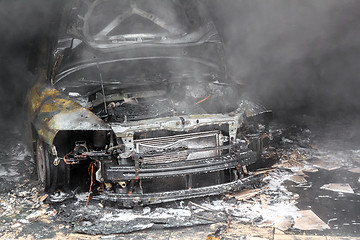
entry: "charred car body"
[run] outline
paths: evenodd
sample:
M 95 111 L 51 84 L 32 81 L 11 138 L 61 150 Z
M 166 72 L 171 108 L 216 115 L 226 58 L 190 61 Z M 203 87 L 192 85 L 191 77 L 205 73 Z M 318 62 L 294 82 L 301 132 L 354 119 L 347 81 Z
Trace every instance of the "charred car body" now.
M 39 178 L 48 191 L 64 190 L 68 192 L 70 187 L 80 181 L 91 184 L 95 198 L 115 200 L 126 206 L 149 204 L 188 198 L 220 194 L 240 189 L 246 181 L 246 166 L 254 163 L 262 148 L 263 139 L 266 135 L 264 126 L 256 121 L 271 113 L 262 107 L 249 101 L 240 100 L 241 88 L 227 78 L 222 42 L 214 25 L 201 4 L 196 1 L 118 0 L 73 1 L 66 4 L 62 15 L 55 42 L 47 41 L 42 50 L 44 62 L 39 64 L 39 80 L 29 93 L 29 100 L 33 145 Z

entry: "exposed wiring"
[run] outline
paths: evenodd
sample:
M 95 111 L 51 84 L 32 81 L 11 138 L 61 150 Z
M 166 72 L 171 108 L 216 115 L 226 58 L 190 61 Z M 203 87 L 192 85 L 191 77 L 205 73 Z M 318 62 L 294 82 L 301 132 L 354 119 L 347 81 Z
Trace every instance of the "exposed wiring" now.
M 93 184 L 93 179 L 94 167 L 96 164 L 95 162 L 91 162 L 89 167 L 89 171 L 91 180 L 89 190 L 88 197 L 86 203 L 85 207 L 86 206 L 87 206 L 90 200 L 91 192 Z
M 211 97 L 211 95 L 210 95 L 205 98 L 197 102 L 196 104 L 199 104 L 205 101 Z
M 68 153 L 63 157 L 63 159 L 64 163 L 68 165 L 79 164 L 76 162 L 67 161 L 66 158 L 67 156 L 73 153 L 73 151 L 72 151 Z

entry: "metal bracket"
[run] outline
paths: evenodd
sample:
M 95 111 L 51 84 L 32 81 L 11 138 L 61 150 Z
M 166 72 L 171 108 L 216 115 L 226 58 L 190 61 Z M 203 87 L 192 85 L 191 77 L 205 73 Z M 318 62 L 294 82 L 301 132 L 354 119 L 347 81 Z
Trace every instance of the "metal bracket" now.
M 134 134 L 130 133 L 125 137 L 123 137 L 121 138 L 125 146 L 125 149 L 123 153 L 121 154 L 120 155 L 121 158 L 127 158 L 131 156 L 131 155 L 134 151 L 134 140 L 133 135 Z
M 229 124 L 229 134 L 230 142 L 233 143 L 235 142 L 236 138 L 237 131 L 238 127 L 236 123 L 235 122 L 231 122 L 233 123 Z

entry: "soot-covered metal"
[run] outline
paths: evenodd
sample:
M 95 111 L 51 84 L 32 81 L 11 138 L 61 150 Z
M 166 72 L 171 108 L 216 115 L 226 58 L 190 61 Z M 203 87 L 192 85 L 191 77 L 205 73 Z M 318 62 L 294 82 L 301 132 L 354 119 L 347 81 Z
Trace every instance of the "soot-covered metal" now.
M 254 164 L 262 150 L 265 138 L 272 138 L 267 132 L 267 123 L 272 111 L 241 97 L 242 88 L 228 78 L 224 58 L 222 41 L 214 25 L 201 4 L 193 1 L 164 1 L 132 1 L 70 1 L 66 4 L 56 31 L 57 38 L 42 42 L 43 58 L 49 61 L 38 62 L 39 78 L 29 95 L 29 100 L 34 152 L 36 156 L 38 175 L 47 190 L 51 192 L 60 190 L 69 192 L 72 187 L 89 183 L 94 198 L 114 200 L 125 206 L 143 205 L 203 196 L 215 195 L 237 190 L 260 179 L 262 175 L 248 176 L 246 166 Z

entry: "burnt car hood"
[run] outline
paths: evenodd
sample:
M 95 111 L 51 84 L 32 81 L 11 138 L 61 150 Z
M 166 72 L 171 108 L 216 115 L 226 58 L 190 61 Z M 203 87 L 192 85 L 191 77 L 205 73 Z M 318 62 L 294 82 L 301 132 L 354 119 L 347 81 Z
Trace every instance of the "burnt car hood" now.
M 206 43 L 201 45 L 185 46 L 180 45 L 171 47 L 163 46 L 152 47 L 150 46 L 145 46 L 134 49 L 126 49 L 111 53 L 101 53 L 85 45 L 80 46 L 75 50 L 59 52 L 54 64 L 56 71 L 52 78 L 53 86 L 62 91 L 71 91 L 78 92 L 83 95 L 96 91 L 96 87 L 99 87 L 102 81 L 104 85 L 116 85 L 121 88 L 145 86 L 175 82 L 195 81 L 222 82 L 227 82 L 225 65 L 223 55 L 221 43 Z
M 79 1 L 69 2 L 65 7 L 67 15 L 74 19 L 71 21 L 67 21 L 63 27 L 63 34 L 71 35 L 77 37 L 93 48 L 105 51 L 116 51 L 117 49 L 134 48 L 140 47 L 144 44 L 149 45 L 164 45 L 196 43 L 212 41 L 218 37 L 216 29 L 203 5 L 199 2 L 190 0 L 181 0 L 167 1 L 151 0 L 145 1 L 129 0 L 121 1 L 112 0 L 108 1 L 88 1 L 86 5 Z M 64 29 L 71 29 L 69 32 Z

